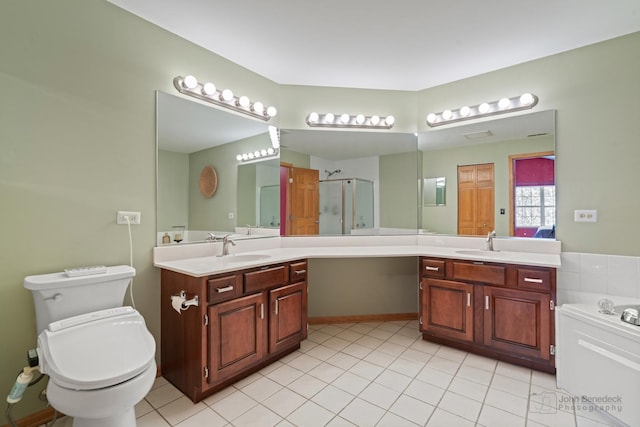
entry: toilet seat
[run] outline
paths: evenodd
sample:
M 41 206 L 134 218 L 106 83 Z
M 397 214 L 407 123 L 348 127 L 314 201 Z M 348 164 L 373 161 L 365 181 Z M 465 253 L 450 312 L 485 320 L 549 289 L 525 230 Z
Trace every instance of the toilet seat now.
M 144 372 L 155 360 L 155 341 L 146 327 L 143 317 L 131 307 L 119 307 L 73 317 L 52 323 L 38 336 L 38 351 L 40 358 L 41 372 L 48 374 L 57 385 L 74 390 L 94 390 L 109 387 L 126 381 Z

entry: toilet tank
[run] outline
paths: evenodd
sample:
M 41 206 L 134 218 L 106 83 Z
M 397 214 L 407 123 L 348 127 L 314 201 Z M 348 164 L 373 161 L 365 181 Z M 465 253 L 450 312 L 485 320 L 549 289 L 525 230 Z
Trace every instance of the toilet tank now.
M 135 275 L 135 269 L 129 266 L 124 265 L 108 267 L 105 273 L 74 277 L 69 277 L 63 272 L 29 276 L 24 279 L 24 287 L 32 292 L 34 300 L 38 335 L 52 322 L 78 315 L 105 309 L 122 306 L 127 288 L 131 280 Z

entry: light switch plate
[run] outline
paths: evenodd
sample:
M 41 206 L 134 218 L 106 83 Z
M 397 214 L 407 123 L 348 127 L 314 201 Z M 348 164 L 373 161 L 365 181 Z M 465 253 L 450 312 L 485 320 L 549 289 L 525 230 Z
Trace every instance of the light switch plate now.
M 597 210 L 575 210 L 574 213 L 574 221 L 577 222 L 597 222 L 597 216 L 598 218 Z

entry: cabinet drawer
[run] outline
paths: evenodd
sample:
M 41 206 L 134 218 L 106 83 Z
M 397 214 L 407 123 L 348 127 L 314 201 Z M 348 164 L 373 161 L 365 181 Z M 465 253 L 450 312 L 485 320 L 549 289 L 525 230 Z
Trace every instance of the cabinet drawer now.
M 289 275 L 289 282 L 292 283 L 304 281 L 307 279 L 307 261 L 302 261 L 300 262 L 295 262 L 290 264 Z
M 245 292 L 249 293 L 267 289 L 271 287 L 284 284 L 287 278 L 286 275 L 286 270 L 285 266 L 271 267 L 273 268 L 265 267 L 261 270 L 245 273 L 244 276 L 244 284 Z
M 506 285 L 506 269 L 504 266 L 479 263 L 453 262 L 453 278 L 455 279 L 472 281 L 498 285 Z
M 445 260 L 430 259 L 426 259 L 422 259 L 421 266 L 421 275 L 430 277 L 439 278 L 445 278 Z
M 551 290 L 551 273 L 549 270 L 537 269 L 530 269 L 518 268 L 518 275 L 517 288 L 546 291 Z
M 242 295 L 242 277 L 238 275 L 232 275 L 223 277 L 211 279 L 207 281 L 208 302 L 211 304 L 229 300 L 238 297 Z

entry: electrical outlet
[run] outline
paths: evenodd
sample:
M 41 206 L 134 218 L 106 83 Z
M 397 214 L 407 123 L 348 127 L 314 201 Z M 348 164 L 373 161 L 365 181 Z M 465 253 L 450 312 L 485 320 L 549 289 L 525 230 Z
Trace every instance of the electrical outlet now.
M 597 210 L 575 210 L 574 213 L 574 221 L 577 222 L 597 222 Z
M 129 219 L 129 223 L 133 225 L 141 223 L 141 213 L 133 211 L 117 211 L 117 224 L 124 224 L 124 225 L 128 224 L 127 218 Z

